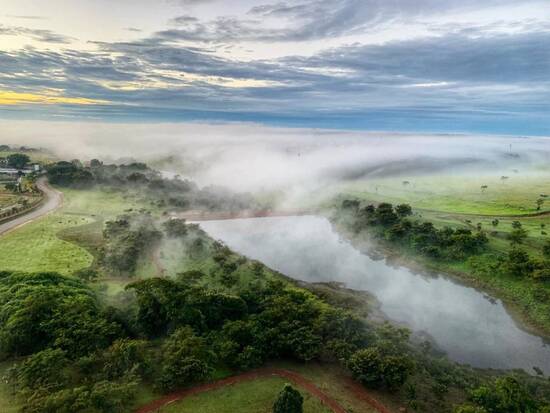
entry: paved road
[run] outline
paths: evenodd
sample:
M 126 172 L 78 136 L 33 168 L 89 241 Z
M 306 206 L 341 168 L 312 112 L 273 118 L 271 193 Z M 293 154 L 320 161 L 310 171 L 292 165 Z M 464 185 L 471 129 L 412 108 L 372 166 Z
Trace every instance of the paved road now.
M 0 225 L 0 236 L 5 234 L 19 227 L 35 220 L 55 210 L 61 206 L 63 202 L 63 194 L 49 186 L 45 178 L 41 178 L 37 183 L 37 187 L 43 192 L 46 198 L 42 205 L 36 209 L 31 211 L 28 213 Z

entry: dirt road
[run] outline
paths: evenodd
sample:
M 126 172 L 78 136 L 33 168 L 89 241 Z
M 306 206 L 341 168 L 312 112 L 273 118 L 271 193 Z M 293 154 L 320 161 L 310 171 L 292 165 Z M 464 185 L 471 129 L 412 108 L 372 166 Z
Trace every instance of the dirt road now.
M 45 178 L 40 178 L 37 183 L 37 187 L 43 192 L 45 199 L 39 207 L 23 215 L 6 222 L 0 225 L 0 236 L 5 234 L 54 211 L 63 205 L 63 194 L 49 186 Z
M 168 395 L 160 399 L 154 401 L 138 409 L 135 413 L 154 413 L 159 412 L 161 408 L 169 404 L 200 393 L 225 387 L 226 386 L 253 380 L 260 378 L 275 376 L 284 378 L 288 380 L 319 399 L 322 403 L 335 413 L 347 413 L 345 409 L 334 399 L 325 393 L 313 383 L 297 373 L 288 370 L 278 369 L 267 368 L 261 369 L 198 386 Z M 350 387 L 354 394 L 379 413 L 391 413 L 390 411 L 369 395 L 365 389 L 354 384 Z

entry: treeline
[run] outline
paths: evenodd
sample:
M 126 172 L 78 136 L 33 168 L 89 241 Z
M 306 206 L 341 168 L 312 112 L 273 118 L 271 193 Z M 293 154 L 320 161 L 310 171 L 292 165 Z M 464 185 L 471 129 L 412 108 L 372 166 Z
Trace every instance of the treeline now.
M 524 278 L 528 277 L 536 281 L 546 282 L 550 280 L 550 241 L 546 242 L 541 251 L 540 258 L 536 258 L 529 255 L 521 246 L 527 236 L 527 232 L 519 221 L 514 221 L 512 224 L 513 230 L 507 235 L 512 247 L 505 258 L 500 257 L 498 263 L 500 270 L 514 276 Z
M 403 384 L 412 368 L 412 361 L 395 347 L 388 346 L 376 331 L 370 331 L 353 315 L 326 305 L 307 292 L 278 282 L 270 282 L 261 288 L 255 288 L 233 295 L 213 291 L 187 283 L 185 278 L 174 280 L 156 278 L 137 282 L 128 286 L 128 296 L 134 298 L 124 311 L 102 306 L 91 289 L 80 281 L 50 273 L 29 274 L 0 273 L 0 312 L 1 320 L 0 349 L 3 359 L 22 359 L 10 372 L 9 378 L 24 406 L 22 411 L 31 413 L 126 412 L 133 405 L 140 383 L 149 383 L 161 391 L 169 391 L 207 380 L 219 369 L 244 370 L 263 365 L 267 360 L 286 358 L 305 361 L 324 358 L 338 359 L 349 366 L 355 377 L 366 385 L 393 389 Z
M 407 204 L 402 204 L 395 206 L 389 203 L 381 203 L 377 206 L 371 205 L 362 206 L 358 200 L 344 200 L 340 206 L 339 214 L 356 233 L 368 229 L 373 235 L 384 239 L 392 243 L 411 248 L 416 252 L 435 259 L 441 259 L 460 260 L 483 251 L 488 243 L 488 238 L 483 231 L 472 232 L 470 229 L 462 228 L 455 229 L 447 227 L 439 230 L 432 223 L 409 219 L 412 215 L 412 208 Z
M 153 217 L 148 213 L 143 212 L 123 215 L 112 221 L 107 221 L 104 226 L 103 235 L 104 240 L 103 245 L 99 252 L 99 264 L 110 273 L 118 275 L 127 275 L 131 276 L 135 273 L 139 259 L 145 257 L 161 239 L 162 235 L 161 231 L 157 230 Z
M 172 179 L 163 178 L 161 173 L 149 167 L 143 163 L 132 163 L 125 165 L 104 164 L 97 160 L 92 160 L 89 166 L 84 166 L 78 159 L 71 162 L 63 161 L 47 166 L 48 181 L 56 185 L 81 189 L 99 185 L 120 190 L 133 191 L 154 201 L 158 207 L 186 209 L 198 208 L 204 210 L 212 210 L 235 211 L 254 208 L 256 205 L 251 195 L 247 194 L 235 194 L 223 188 L 213 187 L 199 188 L 194 182 L 176 177 Z

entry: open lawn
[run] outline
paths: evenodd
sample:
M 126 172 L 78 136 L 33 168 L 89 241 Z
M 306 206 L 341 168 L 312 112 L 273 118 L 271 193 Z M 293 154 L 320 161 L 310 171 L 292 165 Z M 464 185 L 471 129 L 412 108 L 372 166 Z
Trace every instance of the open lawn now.
M 423 176 L 406 178 L 398 178 L 374 179 L 366 181 L 359 181 L 341 188 L 340 192 L 347 195 L 374 202 L 408 203 L 415 208 L 455 213 L 491 215 L 513 215 L 530 214 L 538 212 L 536 202 L 542 195 L 550 195 L 550 174 L 535 173 L 525 174 L 520 174 L 509 173 L 508 179 L 502 180 L 500 176 L 464 175 Z M 550 211 L 550 197 L 542 206 L 541 211 Z
M 272 377 L 274 378 L 261 378 L 256 380 L 236 384 L 190 397 L 170 405 L 160 410 L 163 413 L 231 413 L 235 412 L 244 413 L 268 413 L 272 412 L 272 407 L 277 395 L 284 386 L 286 382 L 283 378 Z M 304 413 L 329 413 L 330 411 L 316 398 L 310 395 L 302 389 L 298 388 L 301 392 L 304 399 Z
M 63 189 L 64 203 L 62 208 L 56 212 L 0 237 L 0 261 L 2 270 L 9 270 L 33 272 L 38 271 L 54 271 L 70 276 L 74 271 L 91 266 L 94 256 L 94 248 L 97 248 L 101 231 L 101 222 L 107 219 L 111 219 L 129 209 L 138 209 L 144 206 L 132 197 L 126 197 L 121 193 L 98 190 L 73 190 Z
M 69 216 L 62 213 L 56 213 L 49 216 L 28 224 L 0 238 L 0 261 L 2 270 L 33 272 L 44 271 L 54 271 L 67 275 L 79 269 L 89 266 L 92 262 L 92 256 L 85 250 L 74 244 L 64 241 L 57 237 L 57 232 L 70 227 L 88 224 L 92 222 L 90 218 L 78 216 Z

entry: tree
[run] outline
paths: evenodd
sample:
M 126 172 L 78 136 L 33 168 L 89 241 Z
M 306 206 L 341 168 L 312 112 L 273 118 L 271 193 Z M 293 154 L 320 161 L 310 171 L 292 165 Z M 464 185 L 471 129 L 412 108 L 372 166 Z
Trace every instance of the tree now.
M 516 276 L 521 277 L 529 275 L 533 271 L 534 267 L 533 263 L 528 255 L 525 251 L 514 248 L 509 251 L 507 260 L 504 263 L 504 269 L 509 273 Z
M 16 153 L 14 154 L 8 155 L 6 159 L 7 159 L 8 166 L 9 166 L 16 169 L 23 169 L 30 161 L 30 160 L 29 156 L 25 154 Z
M 493 384 L 479 387 L 472 392 L 471 397 L 472 401 L 478 406 L 491 413 L 532 413 L 539 412 L 536 404 L 527 390 L 518 379 L 511 377 L 498 378 Z
M 510 241 L 512 245 L 517 245 L 522 244 L 525 239 L 526 239 L 528 234 L 526 230 L 520 227 L 519 227 L 510 232 L 507 237 Z
M 521 222 L 516 220 L 517 221 L 513 221 L 511 225 L 513 229 L 521 229 L 522 227 L 522 226 Z
M 187 233 L 187 229 L 186 220 L 184 219 L 173 218 L 166 221 L 162 224 L 164 230 L 169 237 L 174 238 L 181 237 L 185 237 Z
M 167 340 L 162 349 L 163 360 L 161 376 L 158 382 L 163 390 L 168 391 L 199 381 L 206 379 L 211 373 L 211 369 L 207 362 L 210 357 L 203 339 L 194 335 L 192 329 L 188 327 L 177 329 Z
M 279 394 L 274 404 L 273 409 L 273 413 L 303 413 L 303 398 L 301 394 L 289 384 L 286 384 L 283 389 Z
M 536 203 L 537 209 L 537 211 L 541 210 L 541 208 L 543 205 L 545 200 L 543 198 L 538 198 L 540 199 L 537 199 Z
M 550 241 L 547 241 L 545 245 L 543 246 L 542 251 L 543 255 L 545 258 L 550 260 Z
M 369 348 L 360 350 L 353 354 L 348 363 L 348 367 L 355 379 L 362 383 L 365 386 L 374 388 L 385 387 L 393 391 L 404 384 L 409 375 L 412 370 L 412 364 L 408 357 L 389 354 L 385 354 L 380 348 L 376 347 Z
M 69 361 L 66 357 L 66 353 L 59 349 L 46 349 L 29 357 L 23 362 L 15 367 L 13 373 L 17 385 L 20 390 L 32 390 L 40 388 L 46 388 L 50 391 L 62 388 L 68 381 L 68 376 L 65 369 L 69 365 Z
M 499 224 L 499 219 L 496 218 L 491 221 L 493 222 L 491 222 L 494 227 L 497 227 Z
M 380 224 L 384 226 L 389 226 L 393 224 L 398 221 L 398 215 L 394 212 L 392 204 L 388 203 L 380 203 L 376 209 L 376 216 Z
M 402 218 L 408 216 L 412 215 L 412 209 L 410 205 L 406 204 L 400 204 L 395 207 L 395 211 L 398 216 Z

